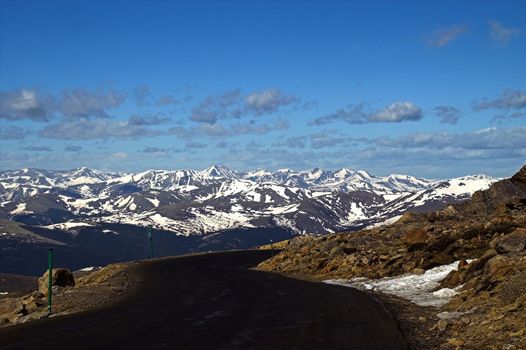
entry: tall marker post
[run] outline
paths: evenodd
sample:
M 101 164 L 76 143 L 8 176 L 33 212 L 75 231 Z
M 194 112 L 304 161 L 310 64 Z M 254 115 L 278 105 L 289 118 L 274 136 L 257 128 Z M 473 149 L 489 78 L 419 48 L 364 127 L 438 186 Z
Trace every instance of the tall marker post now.
M 48 252 L 48 314 L 51 315 L 52 313 L 52 291 L 53 267 L 54 253 L 53 249 L 49 249 Z
M 152 229 L 152 225 L 148 225 L 147 229 L 148 245 L 147 259 L 151 259 L 153 258 L 153 254 Z

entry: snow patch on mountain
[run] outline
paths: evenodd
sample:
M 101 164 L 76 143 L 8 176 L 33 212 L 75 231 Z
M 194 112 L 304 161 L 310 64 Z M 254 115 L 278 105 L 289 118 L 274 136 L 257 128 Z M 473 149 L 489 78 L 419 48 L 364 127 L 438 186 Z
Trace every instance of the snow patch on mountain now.
M 71 222 L 67 222 L 42 226 L 42 227 L 49 229 L 58 229 L 62 230 L 67 231 L 74 228 L 85 227 L 91 227 L 95 225 L 84 222 L 77 222 L 69 221 Z

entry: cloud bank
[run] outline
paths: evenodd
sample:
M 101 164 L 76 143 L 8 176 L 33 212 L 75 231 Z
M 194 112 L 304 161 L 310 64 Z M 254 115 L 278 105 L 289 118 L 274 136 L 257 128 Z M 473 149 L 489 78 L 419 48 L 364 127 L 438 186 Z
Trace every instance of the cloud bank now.
M 423 118 L 423 113 L 421 108 L 410 102 L 395 102 L 379 110 L 368 112 L 364 111 L 365 104 L 364 103 L 346 108 L 348 109 L 343 108 L 331 114 L 317 118 L 310 123 L 313 125 L 322 125 L 337 121 L 342 121 L 351 124 L 382 123 L 398 123 L 408 121 L 417 121 Z

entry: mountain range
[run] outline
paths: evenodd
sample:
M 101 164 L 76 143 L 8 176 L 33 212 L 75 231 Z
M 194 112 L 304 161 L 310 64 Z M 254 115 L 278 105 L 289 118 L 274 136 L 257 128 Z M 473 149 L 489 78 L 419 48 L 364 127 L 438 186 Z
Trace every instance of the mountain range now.
M 439 209 L 448 204 L 470 198 L 475 191 L 485 189 L 496 180 L 483 174 L 443 180 L 431 180 L 405 175 L 374 176 L 362 170 L 341 169 L 334 171 L 315 169 L 304 171 L 285 169 L 274 171 L 258 170 L 242 172 L 215 165 L 201 171 L 189 170 L 151 170 L 135 173 L 106 172 L 85 168 L 64 171 L 35 169 L 6 170 L 0 172 L 0 262 L 2 271 L 20 274 L 39 275 L 45 268 L 47 249 L 55 249 L 57 265 L 73 269 L 145 258 L 147 242 L 145 226 L 154 226 L 154 239 L 155 257 L 206 251 L 249 248 L 302 235 L 319 235 L 346 230 L 356 230 L 394 221 L 407 210 L 420 211 Z
M 68 229 L 101 223 L 117 223 L 144 226 L 152 224 L 155 228 L 174 232 L 181 235 L 208 234 L 239 228 L 282 228 L 298 234 L 322 234 L 357 229 L 393 220 L 407 210 L 426 211 L 469 198 L 475 191 L 485 189 L 496 180 L 483 174 L 443 180 L 431 180 L 405 175 L 374 176 L 363 170 L 356 171 L 345 168 L 335 171 L 329 171 L 316 168 L 308 171 L 279 170 L 273 172 L 259 169 L 254 171 L 238 172 L 223 166 L 215 165 L 201 171 L 189 170 L 152 170 L 136 173 L 115 173 L 83 168 L 66 171 L 27 169 L 0 172 L 0 216 L 22 223 L 50 228 Z

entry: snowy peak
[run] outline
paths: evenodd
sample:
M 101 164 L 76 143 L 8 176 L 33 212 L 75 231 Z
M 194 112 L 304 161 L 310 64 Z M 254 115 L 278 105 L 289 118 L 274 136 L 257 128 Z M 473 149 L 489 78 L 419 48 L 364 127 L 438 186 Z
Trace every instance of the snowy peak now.
M 344 179 L 354 174 L 354 173 L 351 169 L 345 168 L 343 168 L 334 172 L 334 177 L 340 179 Z
M 220 165 L 212 165 L 212 166 L 200 172 L 205 179 L 210 178 L 225 178 L 232 179 L 237 178 L 237 174 L 235 172 L 228 168 L 224 166 Z
M 468 176 L 439 181 L 431 185 L 436 194 L 442 196 L 461 196 L 468 199 L 475 192 L 481 190 L 485 190 L 489 188 L 491 184 L 498 180 L 483 174 Z

